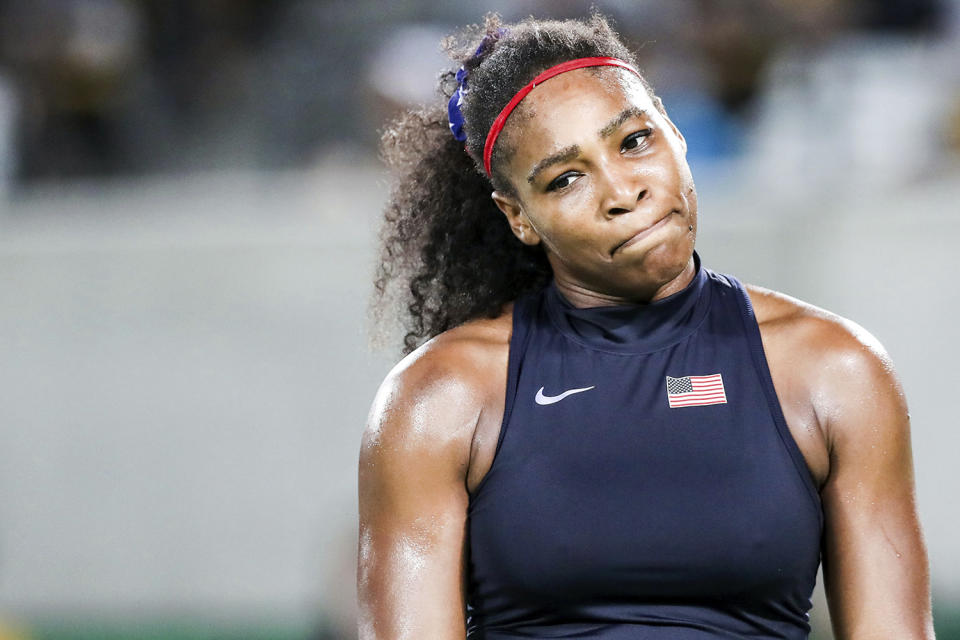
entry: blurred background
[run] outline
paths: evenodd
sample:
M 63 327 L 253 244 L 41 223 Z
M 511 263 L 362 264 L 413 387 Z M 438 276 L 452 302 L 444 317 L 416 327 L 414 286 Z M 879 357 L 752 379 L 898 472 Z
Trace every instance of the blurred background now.
M 584 16 L 589 2 L 209 0 L 0 0 L 0 638 L 355 638 L 356 468 L 361 430 L 376 388 L 399 355 L 399 336 L 390 349 L 369 349 L 365 308 L 375 261 L 375 236 L 389 181 L 375 154 L 378 132 L 399 108 L 436 99 L 436 75 L 450 66 L 438 47 L 441 37 L 495 9 L 506 18 Z M 700 201 L 699 251 L 706 266 L 798 297 L 856 320 L 882 340 L 897 366 L 910 402 L 918 501 L 930 554 L 938 638 L 960 638 L 960 552 L 955 394 L 960 292 L 951 275 L 960 226 L 960 0 L 594 0 L 638 53 L 642 67 L 686 138 Z M 820 586 L 812 614 L 817 640 L 832 637 Z

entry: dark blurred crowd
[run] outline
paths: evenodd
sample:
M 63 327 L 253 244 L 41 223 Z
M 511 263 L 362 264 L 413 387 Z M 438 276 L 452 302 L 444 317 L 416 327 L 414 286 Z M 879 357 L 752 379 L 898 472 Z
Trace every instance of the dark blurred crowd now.
M 469 2 L 451 3 L 422 0 L 316 0 L 0 0 L 0 139 L 7 130 L 7 144 L 0 144 L 11 182 L 20 183 L 34 179 L 233 167 L 277 168 L 308 163 L 332 145 L 374 150 L 378 129 L 393 110 L 407 103 L 431 99 L 431 86 L 444 64 L 438 38 L 459 25 L 478 22 L 486 11 L 498 11 L 508 20 L 526 16 L 572 17 L 584 15 L 592 4 L 613 19 L 618 30 L 639 52 L 641 65 L 660 94 L 686 96 L 680 107 L 695 105 L 700 123 L 711 135 L 702 137 L 702 152 L 722 154 L 736 149 L 735 132 L 756 98 L 759 77 L 771 55 L 783 46 L 816 48 L 839 33 L 855 30 L 884 30 L 934 35 L 944 27 L 946 0 L 657 0 Z

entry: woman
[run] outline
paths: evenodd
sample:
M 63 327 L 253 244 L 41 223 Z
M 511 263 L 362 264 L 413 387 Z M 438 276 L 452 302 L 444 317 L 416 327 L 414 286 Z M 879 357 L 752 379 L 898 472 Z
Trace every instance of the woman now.
M 409 282 L 412 329 L 406 338 L 407 356 L 389 373 L 373 402 L 360 456 L 359 626 L 361 638 L 806 638 L 812 590 L 821 556 L 831 616 L 837 638 L 933 638 L 927 561 L 914 503 L 907 406 L 889 358 L 875 339 L 854 323 L 808 304 L 707 269 L 696 252 L 697 201 L 683 137 L 638 71 L 631 55 L 601 17 L 582 22 L 528 21 L 505 27 L 493 16 L 465 53 L 448 105 L 404 116 L 384 136 L 384 154 L 400 172 L 387 211 L 379 292 L 394 278 Z

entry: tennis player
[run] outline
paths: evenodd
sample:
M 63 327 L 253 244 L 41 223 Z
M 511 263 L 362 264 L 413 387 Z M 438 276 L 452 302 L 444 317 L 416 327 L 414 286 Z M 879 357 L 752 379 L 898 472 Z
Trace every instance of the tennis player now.
M 808 638 L 811 597 L 821 562 L 833 628 L 838 639 L 933 639 L 927 557 L 915 506 L 907 403 L 889 357 L 876 339 L 858 325 L 825 310 L 711 269 L 695 247 L 698 206 L 684 138 L 638 69 L 633 56 L 600 15 L 581 21 L 526 21 L 506 26 L 492 15 L 462 51 L 450 44 L 463 66 L 443 79 L 448 101 L 403 116 L 383 134 L 383 152 L 397 174 L 386 212 L 377 293 L 397 279 L 408 293 L 405 356 L 387 375 L 371 407 L 359 461 L 359 633 L 365 639 L 557 638 L 692 640 L 728 638 Z

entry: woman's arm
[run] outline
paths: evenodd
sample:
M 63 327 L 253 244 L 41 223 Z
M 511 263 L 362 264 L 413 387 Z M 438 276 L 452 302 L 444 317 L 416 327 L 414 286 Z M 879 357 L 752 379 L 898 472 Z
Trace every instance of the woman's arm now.
M 376 395 L 361 446 L 359 470 L 359 543 L 358 566 L 359 632 L 360 640 L 389 639 L 462 640 L 465 636 L 465 604 L 466 514 L 468 498 L 465 482 L 472 438 L 480 411 L 478 395 L 463 374 L 455 356 L 439 347 L 421 354 L 413 353 L 389 374 Z
M 821 491 L 825 520 L 823 555 L 824 582 L 836 640 L 887 639 L 933 639 L 928 560 L 915 504 L 909 416 L 905 397 L 888 355 L 874 337 L 852 322 L 834 324 L 816 351 L 825 355 L 821 363 L 816 405 L 821 424 L 825 426 L 830 452 L 830 473 Z

